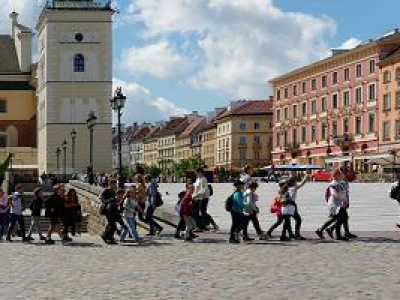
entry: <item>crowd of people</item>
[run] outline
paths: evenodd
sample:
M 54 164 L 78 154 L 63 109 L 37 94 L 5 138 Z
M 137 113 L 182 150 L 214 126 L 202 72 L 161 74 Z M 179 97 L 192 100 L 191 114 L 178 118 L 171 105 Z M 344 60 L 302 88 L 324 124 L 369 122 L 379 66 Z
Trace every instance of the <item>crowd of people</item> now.
M 53 232 L 58 233 L 63 243 L 67 243 L 73 240 L 70 235 L 75 236 L 78 230 L 82 215 L 81 207 L 75 189 L 71 188 L 66 192 L 63 185 L 53 185 L 53 194 L 45 200 L 41 187 L 34 190 L 34 196 L 29 208 L 31 212 L 31 224 L 26 228 L 23 213 L 24 208 L 23 197 L 24 193 L 22 185 L 16 185 L 15 190 L 11 195 L 7 195 L 1 187 L 0 190 L 0 241 L 4 238 L 9 242 L 12 242 L 13 237 L 18 236 L 25 242 L 29 242 L 35 239 L 32 236 L 35 229 L 41 240 L 48 244 L 54 244 L 52 237 Z M 48 218 L 50 224 L 47 232 L 41 226 L 40 218 L 43 213 L 44 210 L 44 216 Z M 62 231 L 60 225 L 64 225 Z

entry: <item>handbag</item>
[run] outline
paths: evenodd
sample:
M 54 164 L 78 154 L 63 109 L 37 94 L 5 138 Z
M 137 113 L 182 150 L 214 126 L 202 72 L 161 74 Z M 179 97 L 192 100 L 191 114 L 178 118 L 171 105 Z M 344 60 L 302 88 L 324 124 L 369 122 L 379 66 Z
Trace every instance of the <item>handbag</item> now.
M 164 203 L 162 199 L 162 197 L 161 193 L 157 191 L 155 199 L 155 207 L 159 207 L 163 205 Z

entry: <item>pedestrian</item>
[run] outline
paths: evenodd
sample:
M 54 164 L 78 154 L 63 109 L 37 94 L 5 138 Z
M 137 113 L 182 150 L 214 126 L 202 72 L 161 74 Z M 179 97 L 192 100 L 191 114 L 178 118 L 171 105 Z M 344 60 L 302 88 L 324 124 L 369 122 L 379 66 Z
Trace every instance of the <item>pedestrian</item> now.
M 347 183 L 344 179 L 344 175 L 340 169 L 334 169 L 332 176 L 332 181 L 329 185 L 326 192 L 327 196 L 327 202 L 329 213 L 329 218 L 322 226 L 322 227 L 316 230 L 316 234 L 322 239 L 324 239 L 324 234 L 322 233 L 326 230 L 329 236 L 333 238 L 333 231 L 335 228 L 336 238 L 338 240 L 349 240 L 348 236 L 342 236 L 340 231 L 344 221 L 345 216 L 342 208 L 346 206 L 348 189 Z M 335 224 L 331 227 L 328 227 L 333 224 Z
M 149 235 L 153 235 L 162 233 L 163 227 L 157 223 L 154 219 L 154 213 L 156 208 L 156 204 L 158 189 L 158 185 L 155 180 L 150 175 L 146 175 L 145 177 L 146 187 L 146 195 L 147 199 L 146 202 L 145 215 L 146 223 L 148 223 L 150 227 L 150 230 Z
M 104 242 L 108 244 L 116 244 L 114 237 L 115 231 L 116 233 L 117 227 L 116 222 L 118 217 L 119 211 L 118 204 L 116 198 L 117 193 L 113 184 L 113 180 L 109 181 L 110 186 L 103 190 L 100 196 L 101 208 L 101 212 L 106 216 L 107 222 L 104 231 L 101 236 Z M 124 192 L 123 190 L 119 192 L 123 197 Z
M 193 231 L 196 226 L 196 224 L 194 218 L 194 201 L 192 196 L 195 190 L 195 188 L 193 184 L 188 183 L 187 185 L 186 183 L 186 192 L 182 200 L 181 208 L 181 212 L 184 219 L 186 225 L 185 236 L 185 241 L 191 241 L 196 237 L 193 233 Z
M 248 226 L 250 221 L 251 221 L 256 232 L 260 239 L 262 238 L 263 232 L 260 227 L 259 221 L 258 219 L 259 209 L 257 205 L 259 198 L 256 192 L 258 186 L 258 182 L 251 182 L 248 187 L 248 188 L 244 193 L 245 212 L 245 216 L 243 232 L 243 239 L 250 240 L 254 240 L 248 236 Z
M 179 221 L 175 232 L 175 238 L 179 239 L 183 239 L 182 238 L 181 232 L 185 230 L 186 224 L 184 218 L 182 214 L 182 203 L 183 199 L 186 194 L 186 189 L 185 191 L 181 191 L 178 195 L 178 201 L 175 206 L 175 210 L 177 213 L 179 217 Z
M 279 226 L 283 223 L 284 219 L 282 213 L 282 205 L 279 194 L 275 197 L 273 202 L 271 206 L 271 213 L 276 215 L 277 219 L 275 223 L 267 230 L 266 235 L 267 238 L 272 238 L 272 232 Z M 284 182 L 280 182 L 279 187 L 280 185 L 280 189 L 284 186 Z M 289 237 L 293 236 L 293 232 L 289 232 Z
M 244 210 L 244 195 L 243 197 L 244 183 L 241 181 L 237 181 L 234 183 L 235 191 L 232 196 L 232 206 L 230 211 L 232 219 L 232 223 L 230 232 L 230 236 L 229 243 L 240 243 L 239 234 L 243 229 L 244 223 L 244 219 L 245 217 L 243 212 Z
M 289 187 L 285 184 L 280 188 L 279 193 L 279 199 L 281 203 L 281 214 L 283 221 L 283 228 L 281 234 L 280 240 L 283 241 L 290 241 L 292 237 L 291 220 L 289 219 L 295 215 L 296 211 L 296 205 L 292 198 L 291 199 L 291 195 L 289 191 Z
M 46 240 L 45 236 L 43 236 L 40 224 L 40 219 L 41 213 L 43 206 L 44 201 L 42 189 L 37 187 L 34 191 L 34 197 L 32 201 L 30 206 L 31 214 L 31 222 L 29 230 L 27 234 L 27 238 L 31 238 L 34 229 L 36 229 L 36 231 L 39 235 L 40 240 Z
M 65 224 L 64 233 L 66 236 L 70 230 L 72 236 L 75 236 L 76 232 L 76 224 L 78 220 L 78 217 L 80 208 L 79 203 L 78 196 L 75 189 L 71 188 L 70 188 L 67 193 L 64 204 L 64 221 L 63 223 Z
M 302 240 L 306 239 L 300 234 L 302 219 L 298 211 L 298 207 L 296 202 L 297 198 L 297 193 L 299 189 L 303 187 L 310 177 L 308 172 L 298 184 L 297 180 L 297 176 L 293 176 L 288 179 L 286 183 L 288 190 L 290 200 L 294 202 L 295 210 L 295 214 L 294 212 L 293 218 L 295 221 L 295 229 L 294 238 L 298 240 Z
M 124 241 L 126 236 L 128 233 L 134 238 L 136 242 L 139 242 L 143 239 L 139 235 L 136 228 L 137 228 L 136 215 L 140 208 L 137 199 L 137 193 L 136 186 L 132 186 L 131 188 L 127 190 L 123 198 L 123 214 L 126 227 L 122 231 L 120 238 L 120 242 Z
M 145 223 L 146 221 L 144 214 L 144 213 L 146 206 L 147 196 L 146 189 L 146 184 L 145 180 L 144 175 L 143 175 L 139 173 L 135 175 L 135 180 L 137 184 L 137 198 L 140 209 L 141 208 L 139 212 L 138 213 L 138 218 L 140 221 Z
M 396 180 L 389 191 L 389 197 L 397 201 L 397 202 L 400 207 L 400 172 L 397 168 L 396 171 Z M 400 228 L 400 217 L 399 220 L 396 224 L 396 228 Z
M 8 229 L 6 240 L 10 242 L 12 241 L 11 236 L 15 227 L 15 226 L 18 222 L 20 233 L 21 233 L 21 237 L 23 241 L 29 241 L 33 239 L 31 238 L 27 238 L 25 235 L 25 227 L 23 215 L 22 213 L 23 209 L 22 202 L 23 190 L 22 186 L 20 184 L 16 185 L 16 190 L 13 194 L 12 196 L 11 213 L 11 221 L 10 225 Z
M 251 176 L 253 171 L 251 166 L 249 165 L 245 165 L 241 174 L 240 175 L 240 181 L 244 183 L 244 190 L 247 190 L 249 186 L 249 185 L 252 181 Z
M 200 203 L 200 212 L 201 218 L 203 221 L 203 225 L 210 224 L 213 228 L 214 231 L 218 231 L 219 230 L 219 226 L 218 226 L 213 218 L 208 212 L 208 205 L 210 200 L 213 195 L 213 189 L 211 184 L 208 184 L 208 189 L 207 198 L 203 199 Z
M 64 187 L 58 184 L 53 187 L 53 193 L 45 202 L 45 215 L 50 221 L 50 225 L 47 234 L 46 240 L 46 244 L 54 244 L 54 240 L 52 240 L 51 236 L 54 232 L 58 233 L 63 243 L 64 244 L 70 241 L 70 237 L 69 239 L 65 232 L 61 232 L 60 226 L 64 219 L 64 201 L 65 203 L 64 194 Z
M 207 180 L 204 175 L 204 172 L 202 168 L 196 168 L 196 179 L 194 183 L 194 190 L 193 194 L 194 206 L 193 210 L 194 216 L 193 216 L 196 223 L 197 228 L 200 230 L 205 230 L 205 226 L 206 220 L 204 219 L 210 220 L 209 216 L 205 210 L 205 213 L 207 216 L 201 214 L 202 207 L 203 205 L 203 213 L 206 208 L 207 203 L 204 206 L 203 201 L 210 198 L 210 194 Z
M 8 229 L 8 216 L 9 208 L 8 199 L 7 195 L 2 188 L 1 186 L 0 188 L 0 240 L 2 240 Z

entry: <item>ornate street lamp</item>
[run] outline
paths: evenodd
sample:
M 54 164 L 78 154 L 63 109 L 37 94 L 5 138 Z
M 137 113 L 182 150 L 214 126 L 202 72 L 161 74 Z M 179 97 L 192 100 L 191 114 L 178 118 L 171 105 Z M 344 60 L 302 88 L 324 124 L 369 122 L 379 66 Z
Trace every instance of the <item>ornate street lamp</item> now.
M 60 147 L 57 147 L 56 152 L 57 159 L 56 163 L 57 161 L 56 166 L 57 170 L 56 173 L 58 177 L 59 173 L 60 159 L 61 150 Z
M 63 181 L 65 184 L 67 180 L 66 179 L 67 175 L 66 177 L 66 168 L 67 152 L 67 142 L 65 139 L 62 144 L 63 152 Z
M 88 119 L 86 120 L 87 126 L 89 130 L 90 135 L 89 146 L 89 155 L 90 167 L 93 173 L 93 135 L 94 127 L 96 124 L 97 118 L 94 113 L 95 112 L 91 111 L 88 116 Z
M 72 129 L 71 133 L 70 131 L 71 141 L 71 164 L 72 172 L 75 173 L 75 147 L 77 132 L 76 133 L 75 129 Z
M 124 183 L 122 161 L 122 141 L 121 122 L 121 118 L 122 114 L 121 110 L 124 108 L 126 100 L 126 96 L 122 94 L 122 88 L 120 87 L 115 90 L 114 97 L 109 100 L 110 102 L 111 107 L 117 114 L 118 141 L 118 163 L 119 187 L 122 188 L 124 187 Z

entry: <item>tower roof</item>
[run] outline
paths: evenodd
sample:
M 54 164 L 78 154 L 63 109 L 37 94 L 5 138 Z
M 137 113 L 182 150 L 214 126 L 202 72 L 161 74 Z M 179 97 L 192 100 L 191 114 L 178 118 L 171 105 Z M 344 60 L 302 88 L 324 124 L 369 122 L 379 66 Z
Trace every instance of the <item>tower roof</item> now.
M 10 35 L 0 35 L 0 73 L 20 73 L 21 71 L 19 66 L 17 52 L 16 50 L 14 41 Z

